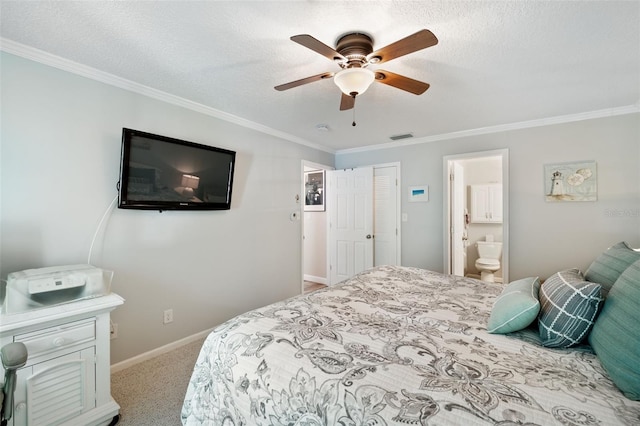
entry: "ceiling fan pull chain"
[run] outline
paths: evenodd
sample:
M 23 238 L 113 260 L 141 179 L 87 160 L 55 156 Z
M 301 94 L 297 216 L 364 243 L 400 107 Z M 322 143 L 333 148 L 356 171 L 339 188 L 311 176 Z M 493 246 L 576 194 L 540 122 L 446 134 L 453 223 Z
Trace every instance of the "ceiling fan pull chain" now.
M 352 93 L 353 99 L 354 99 L 353 112 L 353 119 L 352 126 L 356 126 L 355 116 L 356 108 L 355 100 L 356 98 L 356 93 Z

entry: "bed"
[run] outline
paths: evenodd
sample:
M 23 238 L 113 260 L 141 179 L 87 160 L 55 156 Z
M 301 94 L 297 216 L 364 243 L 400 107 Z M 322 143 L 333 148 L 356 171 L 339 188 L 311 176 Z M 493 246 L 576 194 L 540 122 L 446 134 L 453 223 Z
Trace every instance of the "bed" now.
M 361 273 L 339 285 L 296 297 L 243 314 L 217 327 L 204 342 L 187 389 L 181 416 L 184 425 L 577 425 L 640 425 L 640 402 L 627 398 L 611 380 L 590 345 L 586 342 L 567 348 L 544 348 L 536 324 L 505 334 L 487 333 L 487 326 L 494 304 L 503 291 L 503 286 L 409 267 L 383 266 Z

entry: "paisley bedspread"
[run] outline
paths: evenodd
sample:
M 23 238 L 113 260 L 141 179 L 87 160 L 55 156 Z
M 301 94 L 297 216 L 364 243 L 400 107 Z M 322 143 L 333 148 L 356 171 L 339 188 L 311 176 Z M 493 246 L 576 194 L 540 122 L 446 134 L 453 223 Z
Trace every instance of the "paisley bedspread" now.
M 243 314 L 217 327 L 208 337 L 203 345 L 189 383 L 182 411 L 182 422 L 186 425 L 494 425 L 640 425 L 640 402 L 626 399 L 612 383 L 588 345 L 567 349 L 550 349 L 540 346 L 536 330 L 526 330 L 508 335 L 495 335 L 486 333 L 486 325 L 493 302 L 502 288 L 473 279 L 445 275 L 415 268 L 385 266 L 366 271 L 340 285 L 299 296 Z

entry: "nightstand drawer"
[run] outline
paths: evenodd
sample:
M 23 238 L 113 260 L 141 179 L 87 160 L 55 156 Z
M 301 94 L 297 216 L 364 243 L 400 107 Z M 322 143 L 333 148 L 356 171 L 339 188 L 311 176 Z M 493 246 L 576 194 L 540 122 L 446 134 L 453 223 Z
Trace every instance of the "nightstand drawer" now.
M 16 335 L 14 341 L 19 342 L 23 342 L 27 347 L 30 358 L 52 351 L 61 349 L 89 341 L 94 341 L 96 336 L 95 327 L 95 317 L 91 319 L 64 324 L 39 330 L 34 332 Z

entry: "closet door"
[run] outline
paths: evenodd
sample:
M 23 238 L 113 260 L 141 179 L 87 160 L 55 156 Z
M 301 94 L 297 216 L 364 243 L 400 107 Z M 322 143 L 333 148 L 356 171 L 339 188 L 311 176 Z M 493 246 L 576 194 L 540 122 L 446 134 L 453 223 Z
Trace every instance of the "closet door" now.
M 395 265 L 399 264 L 398 253 L 399 249 L 398 244 L 398 224 L 397 201 L 398 191 L 397 166 L 390 166 L 388 167 L 374 167 L 374 266 L 385 265 Z

